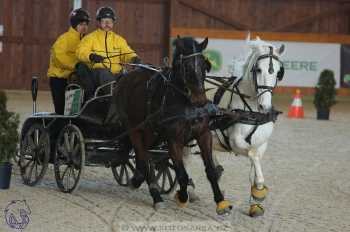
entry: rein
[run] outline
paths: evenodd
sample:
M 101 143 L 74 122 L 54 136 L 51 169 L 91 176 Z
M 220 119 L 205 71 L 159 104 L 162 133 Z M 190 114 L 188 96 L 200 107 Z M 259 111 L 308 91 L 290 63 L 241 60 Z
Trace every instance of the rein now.
M 218 105 L 225 91 L 227 91 L 231 93 L 230 101 L 229 101 L 227 109 L 231 105 L 233 98 L 233 94 L 235 94 L 239 96 L 244 105 L 244 106 L 248 108 L 250 112 L 254 112 L 253 111 L 250 106 L 247 102 L 246 99 L 252 98 L 252 97 L 241 93 L 238 87 L 239 84 L 242 79 L 240 79 L 234 83 L 234 81 L 236 77 L 232 78 L 225 82 L 219 81 L 222 82 L 222 85 L 217 84 L 217 83 L 206 79 L 205 81 L 219 87 L 219 90 L 216 92 L 215 97 L 216 99 L 217 97 L 217 103 Z M 218 80 L 216 76 L 216 78 L 209 76 L 206 77 L 208 78 Z M 229 87 L 231 85 L 233 85 L 231 90 Z M 221 88 L 221 92 L 220 90 Z
M 208 79 L 212 79 L 218 81 L 219 81 L 219 80 L 216 78 L 209 76 L 207 76 L 205 80 L 205 81 L 218 87 L 219 87 L 219 88 L 224 90 L 235 94 L 240 95 L 245 98 L 251 98 L 250 96 L 240 93 L 232 89 L 228 88 L 228 86 L 225 86 L 225 83 L 230 82 L 230 84 L 230 85 L 234 83 L 229 81 L 231 80 L 230 79 L 226 82 L 221 82 L 221 81 L 219 82 L 223 83 L 221 85 Z

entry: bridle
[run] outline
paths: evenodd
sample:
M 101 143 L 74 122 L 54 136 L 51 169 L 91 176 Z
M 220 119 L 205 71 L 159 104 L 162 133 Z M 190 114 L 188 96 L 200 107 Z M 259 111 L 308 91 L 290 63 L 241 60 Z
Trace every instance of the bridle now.
M 284 70 L 283 63 L 277 56 L 273 54 L 273 49 L 270 45 L 269 48 L 270 50 L 268 54 L 265 54 L 258 56 L 252 67 L 251 72 L 253 76 L 254 86 L 255 84 L 255 90 L 257 94 L 256 96 L 249 96 L 242 93 L 240 91 L 238 87 L 240 83 L 242 80 L 242 78 L 238 79 L 238 81 L 233 80 L 232 86 L 232 89 L 236 91 L 231 92 L 231 95 L 230 100 L 228 103 L 228 108 L 229 108 L 232 102 L 234 93 L 238 95 L 243 103 L 245 108 L 247 108 L 250 112 L 254 111 L 248 103 L 246 99 L 251 99 L 249 100 L 257 99 L 269 91 L 272 95 L 273 90 L 277 85 L 277 81 L 281 81 L 283 78 L 284 74 Z M 270 74 L 274 73 L 274 69 L 272 59 L 277 60 L 280 64 L 280 69 L 277 74 L 276 77 L 276 82 L 274 86 L 259 85 L 257 82 L 257 72 L 261 72 L 261 70 L 258 66 L 258 62 L 263 59 L 265 59 L 268 58 L 269 60 L 269 67 L 268 71 Z M 263 89 L 263 91 L 259 93 L 259 89 Z
M 267 54 L 260 55 L 256 60 L 251 70 L 253 76 L 253 80 L 255 85 L 255 89 L 258 94 L 255 98 L 259 98 L 259 97 L 267 92 L 269 92 L 272 94 L 273 89 L 277 86 L 277 81 L 281 81 L 283 78 L 284 72 L 284 68 L 283 63 L 277 56 L 273 54 L 273 47 L 269 45 L 269 53 Z M 271 74 L 274 73 L 274 69 L 272 59 L 273 59 L 280 63 L 280 70 L 278 71 L 276 81 L 274 86 L 260 85 L 258 84 L 257 77 L 257 73 L 262 71 L 261 70 L 258 66 L 258 62 L 263 59 L 265 59 L 268 58 L 269 60 L 269 67 L 268 71 L 270 75 Z M 263 89 L 263 91 L 259 93 L 259 89 Z
M 190 58 L 194 57 L 195 59 L 194 64 L 195 62 L 195 69 L 196 71 L 198 67 L 198 63 L 197 58 L 199 56 L 203 56 L 202 52 L 195 52 L 189 55 L 186 55 L 180 54 L 179 61 L 179 65 L 180 65 L 182 70 L 180 71 L 182 71 L 181 75 L 183 78 L 185 83 L 186 81 L 186 73 L 187 75 L 185 64 L 184 66 L 184 62 L 185 62 Z
M 184 84 L 186 94 L 189 96 L 191 95 L 191 91 L 188 87 L 188 77 L 187 79 L 188 71 L 187 73 L 185 62 L 187 62 L 189 59 L 194 57 L 194 70 L 198 70 L 198 59 L 196 59 L 200 56 L 204 56 L 202 52 L 198 52 L 196 51 L 194 41 L 192 46 L 193 50 L 193 53 L 188 55 L 186 55 L 180 54 L 176 63 L 177 63 L 180 69 L 180 75 L 182 80 Z

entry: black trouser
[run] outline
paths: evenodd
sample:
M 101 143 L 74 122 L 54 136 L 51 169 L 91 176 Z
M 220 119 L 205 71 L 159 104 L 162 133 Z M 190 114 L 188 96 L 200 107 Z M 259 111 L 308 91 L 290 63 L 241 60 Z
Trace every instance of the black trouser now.
M 81 74 L 80 73 L 81 77 L 79 77 L 79 84 L 84 87 L 85 94 L 85 98 L 86 100 L 90 98 L 94 95 L 96 89 L 100 86 L 116 80 L 120 77 L 120 74 L 115 74 L 111 73 L 109 69 L 101 68 L 97 68 L 99 69 L 92 69 L 91 72 L 84 74 L 89 76 L 85 76 Z M 107 88 L 103 90 L 103 94 L 108 94 Z
M 98 86 L 95 87 L 97 87 L 108 83 L 112 81 L 113 81 L 117 80 L 116 76 L 119 74 L 115 75 L 108 69 L 104 68 L 100 68 L 96 69 L 93 69 L 92 71 L 95 81 L 95 83 L 98 83 Z
M 121 73 L 115 74 L 111 73 L 110 69 L 104 68 L 91 69 L 84 63 L 80 62 L 75 66 L 76 71 L 75 72 L 77 77 L 78 83 L 84 90 L 85 94 L 84 100 L 87 100 L 93 96 L 97 87 L 101 86 L 102 85 L 119 79 L 122 75 Z
M 51 92 L 53 100 L 55 111 L 56 114 L 64 114 L 65 98 L 65 89 L 67 85 L 67 79 L 64 78 L 50 77 L 50 84 Z

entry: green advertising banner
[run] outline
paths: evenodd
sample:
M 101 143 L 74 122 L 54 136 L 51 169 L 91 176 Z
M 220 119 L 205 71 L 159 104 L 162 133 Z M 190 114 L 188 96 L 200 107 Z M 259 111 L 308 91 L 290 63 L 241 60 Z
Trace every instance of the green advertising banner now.
M 281 59 L 284 63 L 285 71 L 285 78 L 278 84 L 281 86 L 293 87 L 297 86 L 304 87 L 316 87 L 320 73 L 325 69 L 329 69 L 334 72 L 336 81 L 337 82 L 336 87 L 340 88 L 340 80 L 341 72 L 340 68 L 341 64 L 340 55 L 341 45 L 333 43 L 320 43 L 298 42 L 266 41 L 278 47 L 284 44 L 286 50 Z M 237 65 L 233 64 L 243 61 L 249 52 L 249 48 L 244 40 L 222 39 L 211 39 L 210 37 L 207 49 L 204 53 L 208 58 L 212 65 L 212 69 L 209 75 L 221 76 L 240 75 L 244 70 L 237 70 Z M 350 78 L 350 75 L 346 75 L 341 79 L 348 83 Z M 204 39 L 202 38 L 195 38 L 200 42 Z M 350 74 L 350 67 L 347 71 L 347 74 Z M 350 62 L 350 55 L 346 60 Z
M 342 45 L 341 50 L 341 86 L 346 88 L 350 88 L 350 45 Z

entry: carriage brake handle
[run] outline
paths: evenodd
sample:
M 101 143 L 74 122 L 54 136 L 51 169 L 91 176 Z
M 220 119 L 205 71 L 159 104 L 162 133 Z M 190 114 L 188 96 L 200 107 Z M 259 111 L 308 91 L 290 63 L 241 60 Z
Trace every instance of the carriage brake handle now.
M 36 103 L 38 88 L 38 78 L 37 76 L 33 76 L 32 78 L 31 87 L 32 96 L 33 104 L 33 113 L 36 113 Z

